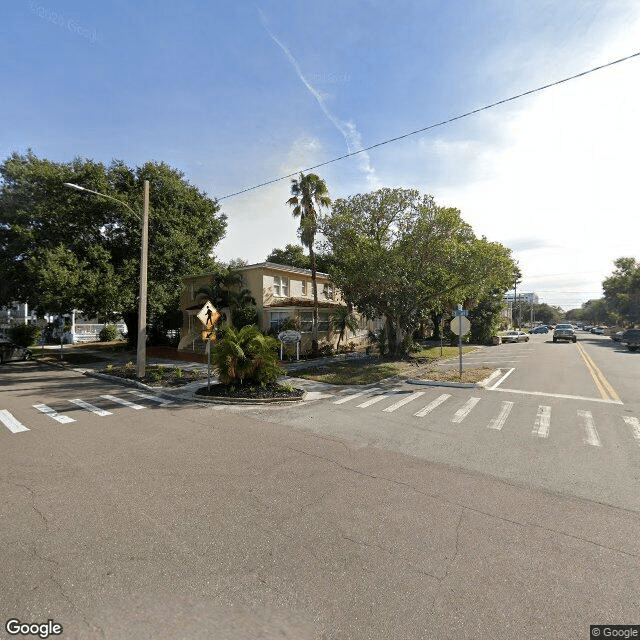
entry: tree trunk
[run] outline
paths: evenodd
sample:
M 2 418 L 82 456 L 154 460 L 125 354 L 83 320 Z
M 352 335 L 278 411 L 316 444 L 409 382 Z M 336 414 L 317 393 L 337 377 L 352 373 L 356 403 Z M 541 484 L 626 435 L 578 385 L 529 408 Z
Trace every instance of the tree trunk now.
M 316 258 L 312 243 L 310 243 L 309 248 L 311 261 L 312 283 L 312 287 L 314 303 L 313 311 L 312 332 L 312 357 L 317 357 L 319 349 L 318 342 L 318 297 L 316 275 Z
M 129 348 L 137 348 L 138 326 L 138 311 L 126 311 L 121 314 L 127 329 L 127 343 Z
M 443 314 L 433 311 L 430 312 L 430 317 L 432 321 L 434 328 L 432 339 L 436 340 L 440 340 L 441 336 L 441 326 Z

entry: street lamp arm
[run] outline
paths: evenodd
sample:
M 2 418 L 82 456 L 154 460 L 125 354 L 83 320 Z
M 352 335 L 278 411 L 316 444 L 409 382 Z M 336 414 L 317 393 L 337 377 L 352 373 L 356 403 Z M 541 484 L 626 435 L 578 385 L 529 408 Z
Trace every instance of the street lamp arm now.
M 133 210 L 127 203 L 112 196 L 103 193 L 88 189 L 79 185 L 71 183 L 63 183 L 66 187 L 72 188 L 79 191 L 90 193 L 106 198 L 110 199 L 124 206 L 128 209 L 135 215 L 139 217 L 140 214 Z

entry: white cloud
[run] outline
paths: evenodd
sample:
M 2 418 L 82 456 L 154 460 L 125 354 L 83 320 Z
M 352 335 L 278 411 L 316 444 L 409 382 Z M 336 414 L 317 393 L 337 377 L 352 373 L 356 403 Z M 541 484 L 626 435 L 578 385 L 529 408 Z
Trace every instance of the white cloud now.
M 262 11 L 258 9 L 261 23 L 263 27 L 273 41 L 283 52 L 294 69 L 298 77 L 315 99 L 326 117 L 343 136 L 348 153 L 352 153 L 363 148 L 362 140 L 354 122 L 342 120 L 333 114 L 327 106 L 325 96 L 318 91 L 308 80 L 303 73 L 298 62 L 286 45 L 273 34 Z M 368 184 L 371 189 L 377 189 L 379 184 L 368 153 L 364 151 L 357 155 L 361 169 L 364 173 Z
M 282 180 L 265 187 L 225 200 L 221 200 L 222 210 L 228 217 L 226 237 L 215 248 L 214 253 L 218 259 L 225 261 L 235 258 L 242 258 L 251 263 L 264 261 L 272 249 L 282 247 L 289 243 L 300 244 L 297 234 L 298 222 L 293 217 L 291 208 L 286 203 L 290 196 L 290 180 Z M 272 167 L 268 174 L 279 176 L 293 173 L 302 166 L 308 166 L 320 161 L 323 153 L 323 146 L 318 139 L 311 137 L 301 137 L 294 142 L 280 165 Z

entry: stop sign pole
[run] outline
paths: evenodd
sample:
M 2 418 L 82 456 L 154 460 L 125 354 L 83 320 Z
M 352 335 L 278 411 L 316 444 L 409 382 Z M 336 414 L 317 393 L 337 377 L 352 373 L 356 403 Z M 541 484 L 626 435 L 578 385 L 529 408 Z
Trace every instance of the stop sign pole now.
M 470 326 L 468 319 L 464 316 L 468 316 L 468 311 L 462 309 L 462 305 L 459 305 L 457 310 L 454 311 L 454 315 L 457 317 L 457 321 L 453 320 L 451 323 L 451 331 L 458 334 L 459 360 L 459 374 L 461 380 L 462 374 L 463 369 L 462 362 L 462 335 L 468 333 Z

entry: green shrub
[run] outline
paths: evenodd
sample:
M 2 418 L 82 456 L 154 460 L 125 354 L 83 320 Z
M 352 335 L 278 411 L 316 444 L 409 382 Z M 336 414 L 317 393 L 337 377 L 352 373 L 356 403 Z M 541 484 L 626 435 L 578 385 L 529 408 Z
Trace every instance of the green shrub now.
M 318 350 L 318 355 L 321 357 L 330 357 L 334 355 L 334 348 L 332 344 L 328 343 L 324 343 L 319 345 Z
M 28 347 L 35 343 L 41 333 L 41 329 L 36 325 L 19 324 L 11 327 L 9 331 L 9 336 L 12 341 L 22 347 Z
M 117 340 L 121 338 L 121 334 L 115 324 L 106 324 L 100 332 L 99 335 L 99 340 L 102 342 L 108 342 Z
M 248 325 L 238 330 L 231 326 L 226 326 L 222 333 L 221 339 L 211 347 L 211 359 L 218 372 L 218 377 L 223 384 L 265 384 L 275 382 L 278 376 L 285 372 L 278 366 L 278 342 L 273 337 L 263 335 L 255 325 Z
M 184 378 L 183 377 L 184 373 L 182 368 L 178 367 L 177 366 L 174 370 L 174 376 L 178 379 Z
M 152 381 L 157 382 L 161 381 L 164 376 L 164 366 L 160 365 L 148 368 L 145 377 Z
M 256 324 L 258 323 L 258 316 L 255 306 L 245 305 L 236 309 L 233 313 L 233 318 L 232 323 L 238 330 L 245 326 Z

